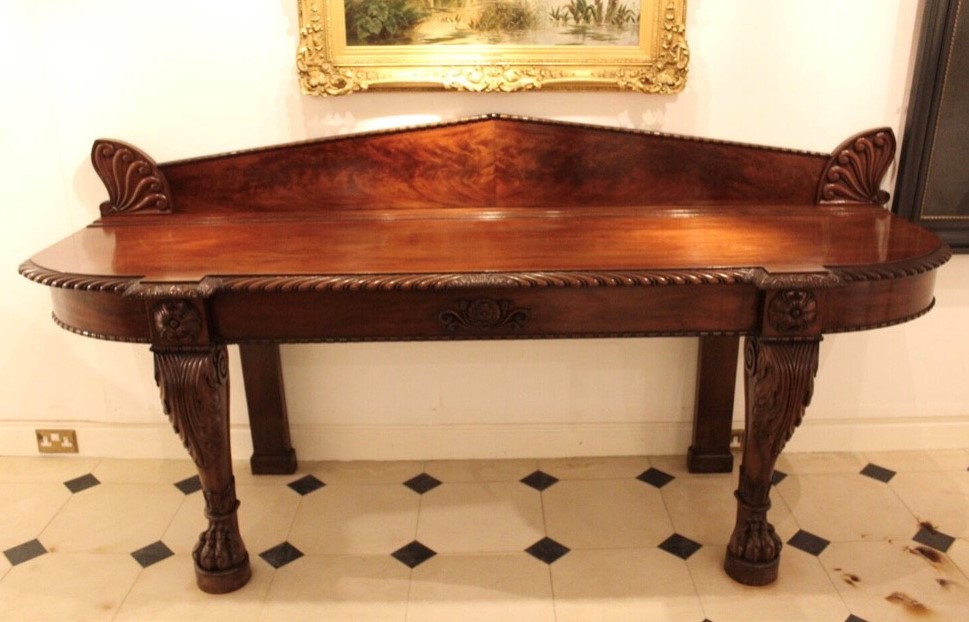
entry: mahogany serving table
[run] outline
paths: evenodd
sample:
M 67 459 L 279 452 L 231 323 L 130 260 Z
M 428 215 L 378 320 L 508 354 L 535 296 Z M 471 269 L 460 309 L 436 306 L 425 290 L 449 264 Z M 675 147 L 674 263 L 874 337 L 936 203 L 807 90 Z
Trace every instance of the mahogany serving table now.
M 701 337 L 696 425 L 689 459 L 692 470 L 730 471 L 730 414 L 739 335 L 745 337 L 746 437 L 737 498 L 737 519 L 725 560 L 726 573 L 744 584 L 766 584 L 776 579 L 781 542 L 767 518 L 773 464 L 810 403 L 822 334 L 884 326 L 916 318 L 932 307 L 935 271 L 951 254 L 938 237 L 885 211 L 880 181 L 893 156 L 895 140 L 888 128 L 859 134 L 825 154 L 492 115 L 438 125 L 328 139 L 161 164 L 124 142 L 96 141 L 91 160 L 109 191 L 98 221 L 24 262 L 21 273 L 51 288 L 55 321 L 66 329 L 95 338 L 150 343 L 165 411 L 199 469 L 209 525 L 193 551 L 198 585 L 207 592 L 226 592 L 242 586 L 250 576 L 248 555 L 239 534 L 229 445 L 226 343 L 240 343 L 252 422 L 256 472 L 291 472 L 295 467 L 282 392 L 277 343 L 358 340 L 556 338 L 603 336 L 695 335 Z

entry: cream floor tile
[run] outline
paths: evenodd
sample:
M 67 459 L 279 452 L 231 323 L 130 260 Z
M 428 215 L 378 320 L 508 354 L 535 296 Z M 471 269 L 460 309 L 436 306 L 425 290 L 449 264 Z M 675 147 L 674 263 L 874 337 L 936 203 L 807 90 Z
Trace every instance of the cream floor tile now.
M 146 483 L 173 484 L 198 474 L 194 464 L 189 460 L 143 460 L 121 459 L 103 459 L 92 472 L 98 480 L 104 483 Z
M 870 463 L 899 472 L 954 470 L 965 470 L 969 465 L 969 459 L 964 450 L 932 450 L 930 451 L 905 451 L 865 452 L 864 456 Z
M 948 472 L 897 473 L 888 484 L 909 508 L 919 521 L 926 521 L 942 532 L 954 537 L 969 537 L 969 472 L 961 471 Z
M 513 460 L 451 460 L 429 461 L 424 466 L 425 472 L 443 482 L 481 482 L 518 481 L 535 471 L 538 467 L 538 461 L 533 459 Z
M 922 546 L 923 554 L 919 553 L 920 547 L 916 542 L 868 542 L 832 543 L 821 556 L 822 563 L 853 614 L 867 620 L 969 620 L 969 587 L 965 577 L 947 556 Z
M 969 540 L 965 539 L 957 539 L 949 549 L 947 553 L 950 558 L 969 580 Z
M 483 553 L 509 551 L 523 551 L 544 536 L 541 493 L 519 482 L 481 482 L 477 483 L 450 483 L 431 490 L 422 497 L 417 533 L 418 540 L 438 553 Z
M 917 520 L 889 486 L 884 483 L 868 477 L 856 474 L 828 474 L 824 475 L 790 475 L 774 487 L 774 494 L 780 493 L 801 529 L 830 540 L 845 541 L 891 539 L 909 539 L 917 530 Z
M 302 467 L 329 485 L 337 483 L 358 484 L 400 484 L 421 473 L 425 464 L 421 461 L 330 461 L 322 462 L 308 463 Z
M 639 548 L 656 546 L 672 534 L 674 530 L 667 513 L 659 490 L 638 480 L 577 480 L 560 482 L 542 492 L 548 536 L 571 549 Z
M 857 473 L 869 462 L 862 453 L 841 452 L 837 453 L 819 452 L 805 452 L 803 453 L 782 453 L 776 464 L 776 468 L 788 474 L 794 473 L 802 475 L 811 474 Z
M 191 555 L 174 555 L 143 570 L 134 583 L 114 620 L 118 622 L 181 622 L 192 620 L 211 622 L 255 622 L 259 618 L 274 572 L 271 568 L 254 565 L 253 576 L 247 584 L 237 591 L 228 594 L 212 595 L 200 591 L 196 586 Z
M 88 621 L 111 620 L 137 577 L 141 568 L 128 554 L 75 554 L 53 553 L 41 556 L 12 568 L 0 581 L 0 619 L 22 622 Z
M 251 470 L 249 460 L 233 460 L 233 472 L 235 479 L 237 485 L 285 485 L 302 477 L 311 473 L 311 468 L 316 463 L 298 461 L 297 471 L 292 474 L 272 475 L 254 475 Z
M 722 568 L 726 546 L 703 547 L 687 560 L 706 618 L 718 622 L 845 622 L 849 612 L 840 595 L 816 557 L 790 547 L 783 547 L 778 580 L 767 586 L 752 587 L 739 584 L 726 575 Z
M 12 566 L 7 559 L 5 555 L 0 555 L 0 581 L 2 581 L 3 577 L 11 570 Z
M 687 460 L 685 455 L 674 455 L 652 456 L 649 459 L 651 466 L 675 477 L 682 477 L 712 479 L 723 479 L 735 482 L 738 481 L 741 459 L 738 452 L 734 452 L 734 459 L 732 473 L 690 473 L 687 466 Z
M 60 509 L 64 506 L 71 496 L 70 492 L 62 483 L 0 483 L 0 499 L 3 499 L 3 511 L 0 511 L 0 552 L 33 539 L 47 526 Z
M 552 459 L 543 459 L 538 461 L 538 468 L 547 473 L 552 475 L 561 480 L 568 479 L 633 479 L 651 467 L 650 459 L 645 456 L 619 456 L 617 457 L 583 457 Z
M 726 545 L 729 541 L 736 519 L 736 504 L 734 493 L 738 484 L 732 479 L 701 477 L 679 477 L 663 487 L 661 493 L 676 532 L 702 544 L 715 544 Z M 798 531 L 799 526 L 780 494 L 772 490 L 772 507 L 769 513 L 769 519 L 782 539 L 786 541 Z
M 0 482 L 63 482 L 90 473 L 100 463 L 100 458 L 45 456 L 43 457 L 0 457 Z
M 417 530 L 420 495 L 402 485 L 367 485 L 333 484 L 302 497 L 288 537 L 290 543 L 306 554 L 389 554 L 413 540 Z
M 250 556 L 255 558 L 258 554 L 284 541 L 288 535 L 300 503 L 300 496 L 286 486 L 237 485 L 237 493 L 240 503 L 238 516 L 241 534 Z M 204 497 L 200 491 L 186 496 L 162 539 L 173 552 L 186 554 L 191 552 L 200 532 L 204 530 L 207 524 L 204 514 Z
M 407 606 L 410 570 L 388 555 L 372 556 L 308 555 L 276 570 L 259 622 L 292 622 L 296 620 L 325 620 L 329 622 L 404 622 Z
M 613 550 L 582 550 L 572 551 L 551 565 L 551 569 L 557 622 L 575 622 L 647 620 L 661 622 L 699 622 L 704 616 L 686 564 L 680 559 L 657 548 Z
M 183 495 L 174 486 L 159 484 L 101 484 L 73 495 L 61 510 L 39 536 L 40 541 L 51 551 L 69 552 L 130 553 L 160 539 L 170 524 L 181 504 Z
M 451 622 L 455 620 L 490 622 L 501 620 L 505 622 L 555 622 L 549 566 L 524 553 L 509 554 L 475 555 L 437 555 L 414 569 L 412 575 L 407 620 L 411 622 Z

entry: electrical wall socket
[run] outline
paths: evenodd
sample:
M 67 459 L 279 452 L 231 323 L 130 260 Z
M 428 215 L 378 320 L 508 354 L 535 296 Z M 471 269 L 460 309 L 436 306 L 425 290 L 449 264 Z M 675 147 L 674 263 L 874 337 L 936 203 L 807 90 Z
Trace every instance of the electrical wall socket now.
M 743 429 L 734 429 L 731 431 L 730 442 L 730 450 L 738 449 L 742 449 L 743 446 L 745 433 Z
M 37 429 L 35 431 L 38 448 L 39 453 L 78 453 L 78 448 L 76 431 L 72 429 Z

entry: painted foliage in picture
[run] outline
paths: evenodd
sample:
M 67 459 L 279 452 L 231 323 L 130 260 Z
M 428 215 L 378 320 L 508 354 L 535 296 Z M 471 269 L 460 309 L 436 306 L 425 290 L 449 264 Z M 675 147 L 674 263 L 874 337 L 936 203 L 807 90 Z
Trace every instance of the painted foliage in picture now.
M 639 41 L 640 9 L 617 0 L 345 0 L 345 21 L 347 44 L 352 46 L 367 45 L 485 44 L 544 45 L 579 45 L 589 43 L 600 45 L 637 45 Z

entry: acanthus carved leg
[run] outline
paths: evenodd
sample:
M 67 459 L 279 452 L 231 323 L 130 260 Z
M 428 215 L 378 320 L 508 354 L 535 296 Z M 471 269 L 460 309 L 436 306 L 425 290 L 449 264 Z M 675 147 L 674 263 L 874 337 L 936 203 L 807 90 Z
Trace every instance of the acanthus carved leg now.
M 745 346 L 746 437 L 738 489 L 736 495 L 738 506 L 736 524 L 728 546 L 724 567 L 727 573 L 738 582 L 750 585 L 763 585 L 773 582 L 777 577 L 782 541 L 766 517 L 771 505 L 769 495 L 774 467 L 779 454 L 802 420 L 812 395 L 814 378 L 817 371 L 819 338 L 798 341 L 749 337 Z
M 154 347 L 155 373 L 164 409 L 198 469 L 206 505 L 205 515 L 209 522 L 207 529 L 201 533 L 193 551 L 198 586 L 205 592 L 222 593 L 237 589 L 246 583 L 251 575 L 248 555 L 240 535 L 237 518 L 238 504 L 232 471 L 229 440 L 227 352 L 225 346 L 184 346 L 180 347 Z

